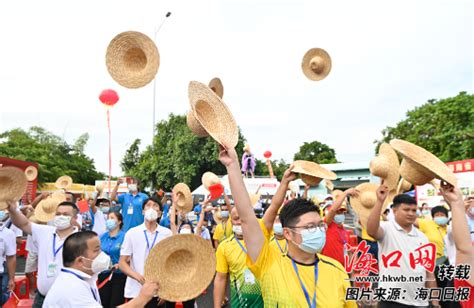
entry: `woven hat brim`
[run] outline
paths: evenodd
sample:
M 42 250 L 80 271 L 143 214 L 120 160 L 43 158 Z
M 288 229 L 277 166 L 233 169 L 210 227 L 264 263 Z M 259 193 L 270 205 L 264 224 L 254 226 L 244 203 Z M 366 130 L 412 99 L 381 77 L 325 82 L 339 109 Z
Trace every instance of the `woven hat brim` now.
M 396 193 L 399 194 L 404 193 L 404 192 L 409 190 L 409 189 L 412 185 L 407 181 L 405 179 L 401 178 L 399 181 L 399 182 L 396 189 Z M 406 187 L 403 185 L 408 185 L 407 186 L 406 190 L 404 187 Z M 409 183 L 410 186 L 408 186 Z M 408 184 L 406 184 L 407 182 Z
M 208 86 L 196 81 L 191 81 L 189 85 L 188 92 L 191 108 L 197 120 L 210 136 L 226 149 L 235 148 L 238 142 L 238 127 L 232 114 L 226 105 Z
M 217 78 L 213 78 L 209 83 L 209 88 L 213 91 L 222 99 L 224 92 L 224 88 L 222 83 L 220 79 L 216 77 Z
M 25 193 L 27 188 L 28 182 L 25 173 L 21 170 L 15 167 L 0 167 L 0 201 L 16 201 L 20 200 Z
M 384 183 L 390 191 L 396 189 L 400 176 L 399 172 L 400 164 L 398 157 L 394 149 L 387 143 L 383 143 L 379 148 L 379 155 L 384 155 L 388 159 L 389 163 L 388 173 L 386 178 L 384 179 Z
M 55 186 L 59 189 L 66 189 L 72 186 L 73 182 L 72 178 L 68 176 L 60 176 L 55 183 Z
M 151 251 L 145 263 L 144 276 L 147 281 L 152 281 L 157 282 L 161 286 L 166 286 L 159 289 L 158 296 L 168 301 L 177 302 L 185 301 L 198 297 L 210 284 L 215 274 L 216 258 L 211 244 L 199 236 L 191 234 L 179 234 L 164 239 L 157 244 Z
M 316 163 L 308 161 L 298 160 L 293 162 L 294 166 L 292 172 L 297 173 L 304 174 L 315 177 L 324 179 L 333 180 L 337 179 L 337 175 L 333 172 L 329 170 L 328 170 Z
M 41 201 L 36 207 L 34 213 L 34 215 L 38 221 L 45 223 L 49 222 L 50 221 L 55 217 L 56 213 L 56 210 L 57 206 L 63 201 L 51 197 L 49 198 Z M 55 209 L 48 213 L 44 211 L 43 206 L 46 204 L 50 205 L 54 204 L 56 205 L 52 207 Z
M 330 191 L 333 191 L 334 189 L 334 185 L 332 181 L 328 179 L 325 180 L 325 184 L 326 188 Z
M 398 152 L 404 157 L 409 159 L 415 163 L 417 167 L 421 170 L 425 170 L 425 172 L 430 172 L 436 175 L 436 178 L 443 180 L 452 185 L 455 186 L 457 185 L 457 180 L 453 173 L 445 163 L 444 163 L 437 157 L 430 152 L 421 147 L 409 142 L 402 140 L 398 139 L 394 139 L 390 141 L 390 145 Z
M 187 114 L 187 118 L 186 119 L 187 121 L 187 125 L 189 128 L 193 133 L 194 134 L 199 137 L 205 137 L 209 136 L 208 132 L 206 131 L 198 121 L 192 110 L 190 110 Z
M 353 210 L 356 212 L 363 227 L 366 228 L 368 218 L 372 209 L 373 208 L 368 208 L 363 205 L 361 201 L 360 196 L 365 192 L 372 192 L 376 197 L 376 191 L 378 187 L 378 185 L 371 183 L 362 183 L 355 187 L 355 189 L 359 191 L 359 195 L 350 197 L 350 204 Z
M 182 183 L 179 183 L 174 186 L 173 191 L 175 195 L 182 194 L 184 197 L 184 203 L 182 204 L 175 203 L 177 209 L 182 211 L 184 212 L 188 212 L 192 210 L 193 206 L 192 194 L 189 188 L 186 184 Z
M 28 166 L 25 170 L 24 172 L 28 181 L 33 181 L 37 178 L 38 174 L 38 169 L 33 166 Z
M 249 192 L 249 196 L 252 207 L 256 207 L 255 206 L 260 199 L 261 195 L 260 193 L 258 194 L 250 194 Z
M 305 76 L 309 79 L 313 81 L 319 81 L 325 78 L 330 73 L 332 66 L 332 62 L 330 57 L 328 53 L 324 50 L 320 48 L 313 48 L 308 50 L 304 56 L 302 62 L 302 69 Z M 321 57 L 323 65 L 323 70 L 319 73 L 314 72 L 311 68 L 311 60 L 315 57 Z
M 205 172 L 202 176 L 202 184 L 208 191 L 210 186 L 220 183 L 220 181 L 217 175 L 213 173 L 208 171 L 209 172 Z
M 8 208 L 8 205 L 6 201 L 0 201 L 0 210 L 4 210 Z
M 157 48 L 155 44 L 149 37 L 142 33 L 134 31 L 127 31 L 119 34 L 112 39 L 108 46 L 106 56 L 106 65 L 109 73 L 116 82 L 125 87 L 134 89 L 142 87 L 148 84 L 154 79 L 160 64 L 160 56 Z M 143 67 L 139 69 L 129 67 L 126 62 L 127 54 L 130 56 L 131 50 L 134 50 L 136 54 L 135 60 L 144 56 L 146 62 Z

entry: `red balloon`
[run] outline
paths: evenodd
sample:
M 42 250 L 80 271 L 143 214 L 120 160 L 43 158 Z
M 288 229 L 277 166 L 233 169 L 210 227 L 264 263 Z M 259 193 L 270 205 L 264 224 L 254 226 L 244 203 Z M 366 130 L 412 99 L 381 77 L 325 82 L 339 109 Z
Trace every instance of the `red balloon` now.
M 264 155 L 264 157 L 268 159 L 269 158 L 273 155 L 272 154 L 270 151 L 265 151 L 263 155 Z
M 114 105 L 118 102 L 119 98 L 119 97 L 116 91 L 109 89 L 107 89 L 102 91 L 99 97 L 100 101 L 104 104 L 109 106 L 113 106 Z

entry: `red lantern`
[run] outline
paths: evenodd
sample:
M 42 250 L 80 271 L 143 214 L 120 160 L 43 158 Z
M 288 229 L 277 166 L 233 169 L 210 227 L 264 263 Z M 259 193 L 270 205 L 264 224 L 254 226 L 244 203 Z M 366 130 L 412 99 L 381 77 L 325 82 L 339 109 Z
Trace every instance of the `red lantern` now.
M 222 184 L 218 183 L 217 184 L 211 185 L 208 189 L 210 193 L 210 200 L 214 200 L 220 197 L 224 192 L 224 187 Z
M 104 104 L 108 106 L 113 106 L 118 102 L 119 98 L 119 97 L 116 91 L 109 89 L 107 89 L 102 91 L 99 97 L 100 101 Z
M 264 155 L 265 158 L 269 159 L 272 155 L 273 154 L 269 151 L 265 151 L 263 155 Z

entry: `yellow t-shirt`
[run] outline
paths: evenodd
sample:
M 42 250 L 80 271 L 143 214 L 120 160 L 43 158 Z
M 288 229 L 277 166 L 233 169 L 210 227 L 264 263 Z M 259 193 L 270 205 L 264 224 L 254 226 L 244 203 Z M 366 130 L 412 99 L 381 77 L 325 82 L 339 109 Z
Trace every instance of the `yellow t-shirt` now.
M 440 226 L 436 224 L 433 220 L 422 219 L 418 219 L 419 230 L 424 233 L 430 242 L 436 244 L 436 258 L 442 257 L 446 255 L 444 251 L 445 247 L 444 240 L 443 240 L 447 232 L 447 226 Z
M 376 240 L 370 236 L 368 234 L 366 229 L 362 227 L 361 238 L 365 240 L 370 240 L 368 241 L 376 242 Z
M 291 308 L 296 307 L 309 307 L 302 288 L 294 269 L 292 260 L 287 256 L 283 255 L 276 250 L 270 247 L 269 242 L 265 241 L 257 261 L 254 264 L 248 256 L 247 263 L 250 269 L 259 281 L 262 291 L 265 307 Z M 345 301 L 346 290 L 350 287 L 347 274 L 342 266 L 334 259 L 318 254 L 319 260 L 317 264 L 318 268 L 318 277 L 316 287 L 315 281 L 314 265 L 303 265 L 295 263 L 297 267 L 300 277 L 310 297 L 310 302 L 312 302 L 315 289 L 316 288 L 316 303 L 317 307 L 357 307 L 356 301 Z
M 220 243 L 224 240 L 228 238 L 232 237 L 233 233 L 231 221 L 230 217 L 228 220 L 227 218 L 227 222 L 222 222 L 217 225 L 214 231 L 213 239 L 218 241 Z
M 287 248 L 288 244 L 286 240 L 287 239 L 280 239 L 282 240 L 277 239 L 274 237 L 272 237 L 269 244 L 272 249 L 277 249 L 275 250 L 283 255 L 285 255 L 287 252 Z

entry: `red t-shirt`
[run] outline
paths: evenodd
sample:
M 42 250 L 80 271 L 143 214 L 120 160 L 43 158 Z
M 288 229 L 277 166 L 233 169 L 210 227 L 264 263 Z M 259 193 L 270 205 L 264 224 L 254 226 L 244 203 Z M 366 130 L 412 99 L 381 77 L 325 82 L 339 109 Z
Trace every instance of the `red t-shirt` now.
M 474 286 L 470 285 L 466 280 L 459 280 L 455 279 L 454 282 L 454 287 L 457 288 L 461 287 L 466 288 L 470 288 L 469 299 L 470 300 L 464 301 L 459 301 L 460 304 L 462 308 L 470 308 L 474 307 Z
M 340 262 L 344 267 L 344 244 L 348 243 L 349 237 L 348 237 L 345 229 L 342 224 L 340 225 L 336 224 L 333 220 L 328 226 L 326 234 L 326 240 L 325 245 L 321 253 L 326 256 L 330 257 Z

